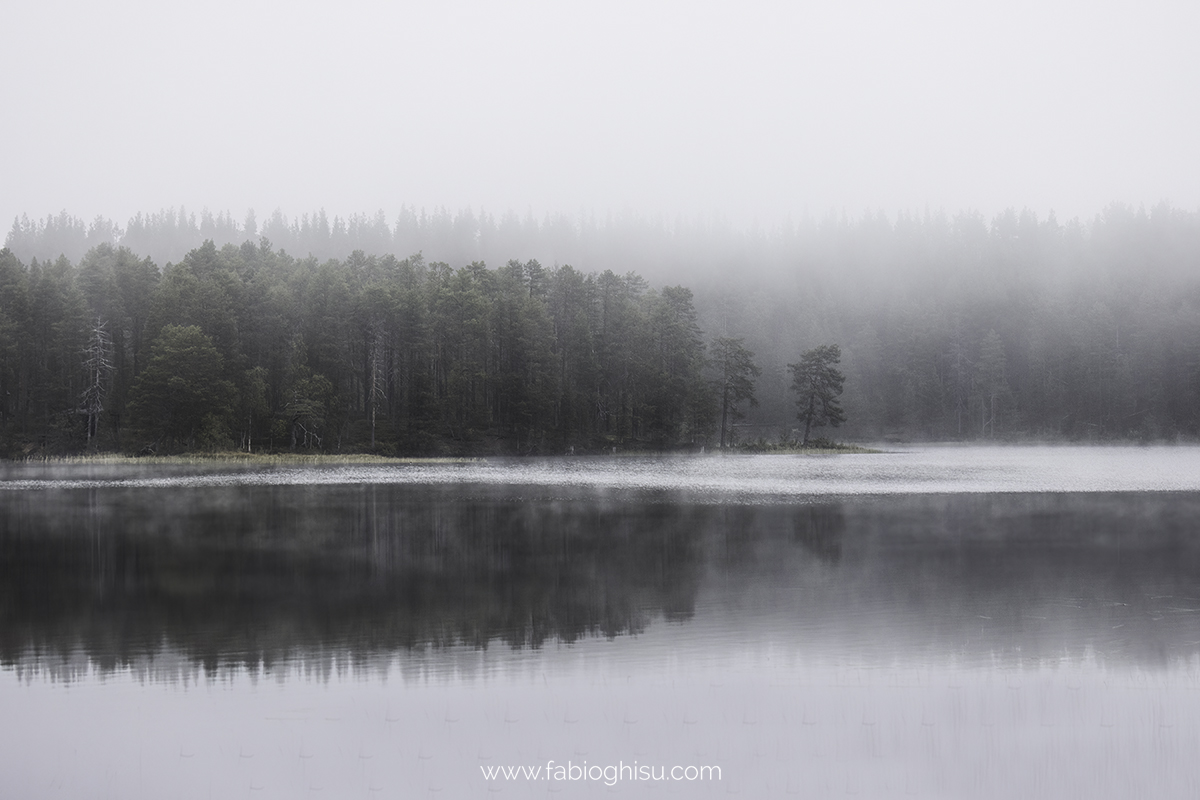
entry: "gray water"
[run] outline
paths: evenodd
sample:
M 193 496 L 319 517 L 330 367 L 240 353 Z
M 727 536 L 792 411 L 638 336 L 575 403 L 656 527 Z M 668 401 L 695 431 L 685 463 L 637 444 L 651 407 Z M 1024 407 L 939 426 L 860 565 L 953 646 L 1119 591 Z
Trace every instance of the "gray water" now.
M 9 465 L 0 478 L 0 797 L 461 797 L 520 796 L 1193 797 L 1200 788 L 1200 519 L 1200 450 L 1193 448 L 944 448 L 873 455 L 499 460 L 451 464 L 258 469 L 243 466 Z M 718 767 L 703 780 L 647 780 L 677 767 Z M 486 778 L 485 769 L 539 767 L 538 777 Z

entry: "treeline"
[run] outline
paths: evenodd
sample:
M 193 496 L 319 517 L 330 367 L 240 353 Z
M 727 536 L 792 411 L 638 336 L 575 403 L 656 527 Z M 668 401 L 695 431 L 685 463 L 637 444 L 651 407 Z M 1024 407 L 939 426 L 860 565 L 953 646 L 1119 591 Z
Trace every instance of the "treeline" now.
M 717 389 L 706 377 L 705 347 L 690 291 L 681 287 L 651 288 L 637 275 L 583 274 L 566 265 L 549 271 L 535 261 L 511 261 L 495 271 L 478 262 L 456 269 L 440 263 L 353 254 L 344 261 L 296 260 L 261 243 L 217 248 L 209 241 L 163 271 L 126 248 L 97 245 L 76 265 L 65 258 L 25 266 L 7 249 L 0 253 L 0 421 L 8 455 L 101 448 L 161 452 L 200 448 L 364 450 L 386 453 L 550 453 L 601 448 L 703 446 L 714 431 Z
M 94 424 L 93 446 L 130 448 L 168 441 L 267 447 L 372 448 L 402 452 L 564 452 L 572 448 L 710 446 L 725 441 L 801 438 L 791 365 L 820 345 L 840 344 L 845 422 L 837 435 L 857 440 L 1192 440 L 1200 433 L 1200 215 L 1161 205 L 1148 211 L 1112 206 L 1088 224 L 1007 211 L 989 222 L 976 214 L 829 219 L 763 233 L 645 227 L 645 237 L 603 239 L 583 222 L 528 226 L 503 252 L 527 257 L 553 228 L 589 266 L 585 271 L 524 260 L 494 270 L 467 256 L 458 261 L 398 260 L 381 251 L 302 258 L 267 237 L 234 246 L 195 245 L 161 271 L 131 248 L 100 244 L 77 260 L 21 256 L 49 248 L 51 228 L 104 238 L 108 223 L 14 226 L 0 281 L 0 351 L 5 451 L 84 448 Z M 137 392 L 169 394 L 171 354 L 203 345 L 193 325 L 221 358 L 205 385 L 222 411 L 196 430 L 156 433 L 137 419 L 165 419 L 164 411 L 135 403 Z M 500 250 L 491 227 L 465 212 L 438 222 L 464 254 Z M 401 240 L 402 224 L 375 217 L 379 249 Z M 98 416 L 86 388 L 102 373 L 112 376 Z M 267 227 L 225 215 L 210 218 L 228 234 Z M 161 358 L 134 392 L 160 338 Z M 124 243 L 139 230 L 132 223 L 116 237 Z M 741 406 L 730 411 L 719 401 L 731 395 Z M 152 228 L 169 231 L 161 214 Z M 293 221 L 288 237 L 307 229 Z M 651 287 L 680 282 L 692 289 Z M 422 237 L 436 227 L 425 217 Z
M 274 249 L 299 257 L 313 256 L 321 261 L 344 258 L 357 249 L 369 255 L 423 253 L 428 262 L 443 261 L 457 267 L 476 261 L 500 265 L 516 255 L 546 264 L 571 264 L 590 273 L 612 269 L 621 274 L 631 271 L 659 280 L 713 258 L 729 259 L 745 252 L 747 241 L 725 223 L 644 218 L 631 213 L 599 219 L 566 215 L 490 214 L 483 210 L 418 209 L 406 206 L 392 219 L 382 211 L 373 214 L 329 215 L 323 209 L 289 218 L 278 209 L 263 219 L 250 210 L 240 220 L 227 211 L 191 211 L 182 207 L 135 215 L 123 225 L 102 215 L 89 222 L 65 212 L 34 219 L 24 216 L 14 220 L 4 242 L 23 262 L 53 260 L 62 255 L 77 263 L 88 250 L 101 244 L 127 248 L 162 265 L 176 262 L 208 240 L 218 247 L 266 238 Z M 668 282 L 684 280 L 682 273 Z
M 702 327 L 744 339 L 764 370 L 757 389 L 761 405 L 747 415 L 765 433 L 795 416 L 786 367 L 804 350 L 828 341 L 841 344 L 847 437 L 869 440 L 994 440 L 1155 441 L 1194 440 L 1200 430 L 1200 215 L 1163 205 L 1146 212 L 1113 205 L 1088 225 L 1010 211 L 988 222 L 978 215 L 888 219 L 873 216 L 851 223 L 832 223 L 810 236 L 788 272 L 770 274 L 746 268 L 731 276 L 694 282 Z

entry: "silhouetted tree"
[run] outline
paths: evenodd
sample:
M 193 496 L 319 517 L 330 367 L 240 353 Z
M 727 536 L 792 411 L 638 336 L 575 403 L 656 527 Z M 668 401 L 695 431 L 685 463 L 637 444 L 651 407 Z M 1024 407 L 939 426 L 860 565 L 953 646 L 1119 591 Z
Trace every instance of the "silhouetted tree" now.
M 759 404 L 754 394 L 754 379 L 760 375 L 761 371 L 754 361 L 754 354 L 744 347 L 742 339 L 720 337 L 713 341 L 711 349 L 711 360 L 717 371 L 716 387 L 721 407 L 720 438 L 720 447 L 725 448 L 727 444 L 726 432 L 730 423 L 744 417 L 739 408 L 740 403 L 748 401 L 752 407 Z
M 792 388 L 797 394 L 798 418 L 804 421 L 804 432 L 801 446 L 807 445 L 811 428 L 829 425 L 835 428 L 845 421 L 845 416 L 837 398 L 842 394 L 845 379 L 835 366 L 840 363 L 840 348 L 835 344 L 819 346 L 803 353 L 800 362 L 787 365 L 793 376 Z

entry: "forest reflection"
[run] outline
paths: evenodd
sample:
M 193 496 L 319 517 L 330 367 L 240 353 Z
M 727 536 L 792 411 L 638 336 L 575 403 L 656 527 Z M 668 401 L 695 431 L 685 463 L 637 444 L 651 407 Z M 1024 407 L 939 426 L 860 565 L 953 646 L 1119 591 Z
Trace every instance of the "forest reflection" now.
M 1200 641 L 1200 499 L 1191 494 L 983 495 L 877 498 L 768 505 L 693 503 L 664 491 L 617 497 L 590 491 L 489 486 L 230 486 L 177 488 L 99 488 L 0 493 L 0 659 L 5 666 L 38 666 L 84 657 L 94 670 L 113 671 L 170 653 L 210 673 L 229 665 L 264 666 L 340 653 L 359 658 L 447 647 L 535 649 L 592 637 L 624 637 L 660 624 L 693 625 L 702 597 L 708 613 L 736 627 L 742 613 L 765 633 L 816 649 L 850 639 L 895 653 L 1010 653 L 1032 658 L 1085 653 L 1146 664 L 1194 654 Z
M 494 497 L 465 499 L 457 492 L 433 487 L 370 486 L 364 487 L 228 487 L 170 490 L 78 490 L 8 498 L 3 508 L 3 655 L 9 661 L 25 649 L 52 650 L 79 645 L 104 666 L 113 666 L 167 641 L 196 658 L 214 664 L 232 654 L 256 653 L 269 660 L 298 648 L 365 648 L 370 650 L 452 645 L 538 647 L 549 639 L 571 642 L 585 636 L 614 636 L 642 631 L 653 615 L 686 620 L 692 613 L 714 509 L 651 503 L 630 508 L 616 503 Z

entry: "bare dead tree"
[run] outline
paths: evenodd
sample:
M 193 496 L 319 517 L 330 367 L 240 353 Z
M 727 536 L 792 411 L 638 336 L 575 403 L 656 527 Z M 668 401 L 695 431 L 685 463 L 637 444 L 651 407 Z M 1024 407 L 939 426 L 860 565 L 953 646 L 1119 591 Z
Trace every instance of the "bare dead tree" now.
M 107 322 L 97 317 L 89 336 L 88 343 L 83 352 L 85 365 L 87 372 L 87 383 L 81 395 L 81 407 L 79 413 L 86 416 L 87 424 L 87 444 L 89 451 L 98 432 L 99 419 L 104 409 L 104 403 L 113 369 L 112 339 L 107 330 Z
M 378 408 L 382 400 L 386 399 L 386 378 L 383 354 L 384 346 L 382 333 L 378 326 L 374 326 L 370 347 L 370 399 L 371 449 L 374 450 L 376 443 L 376 419 Z

